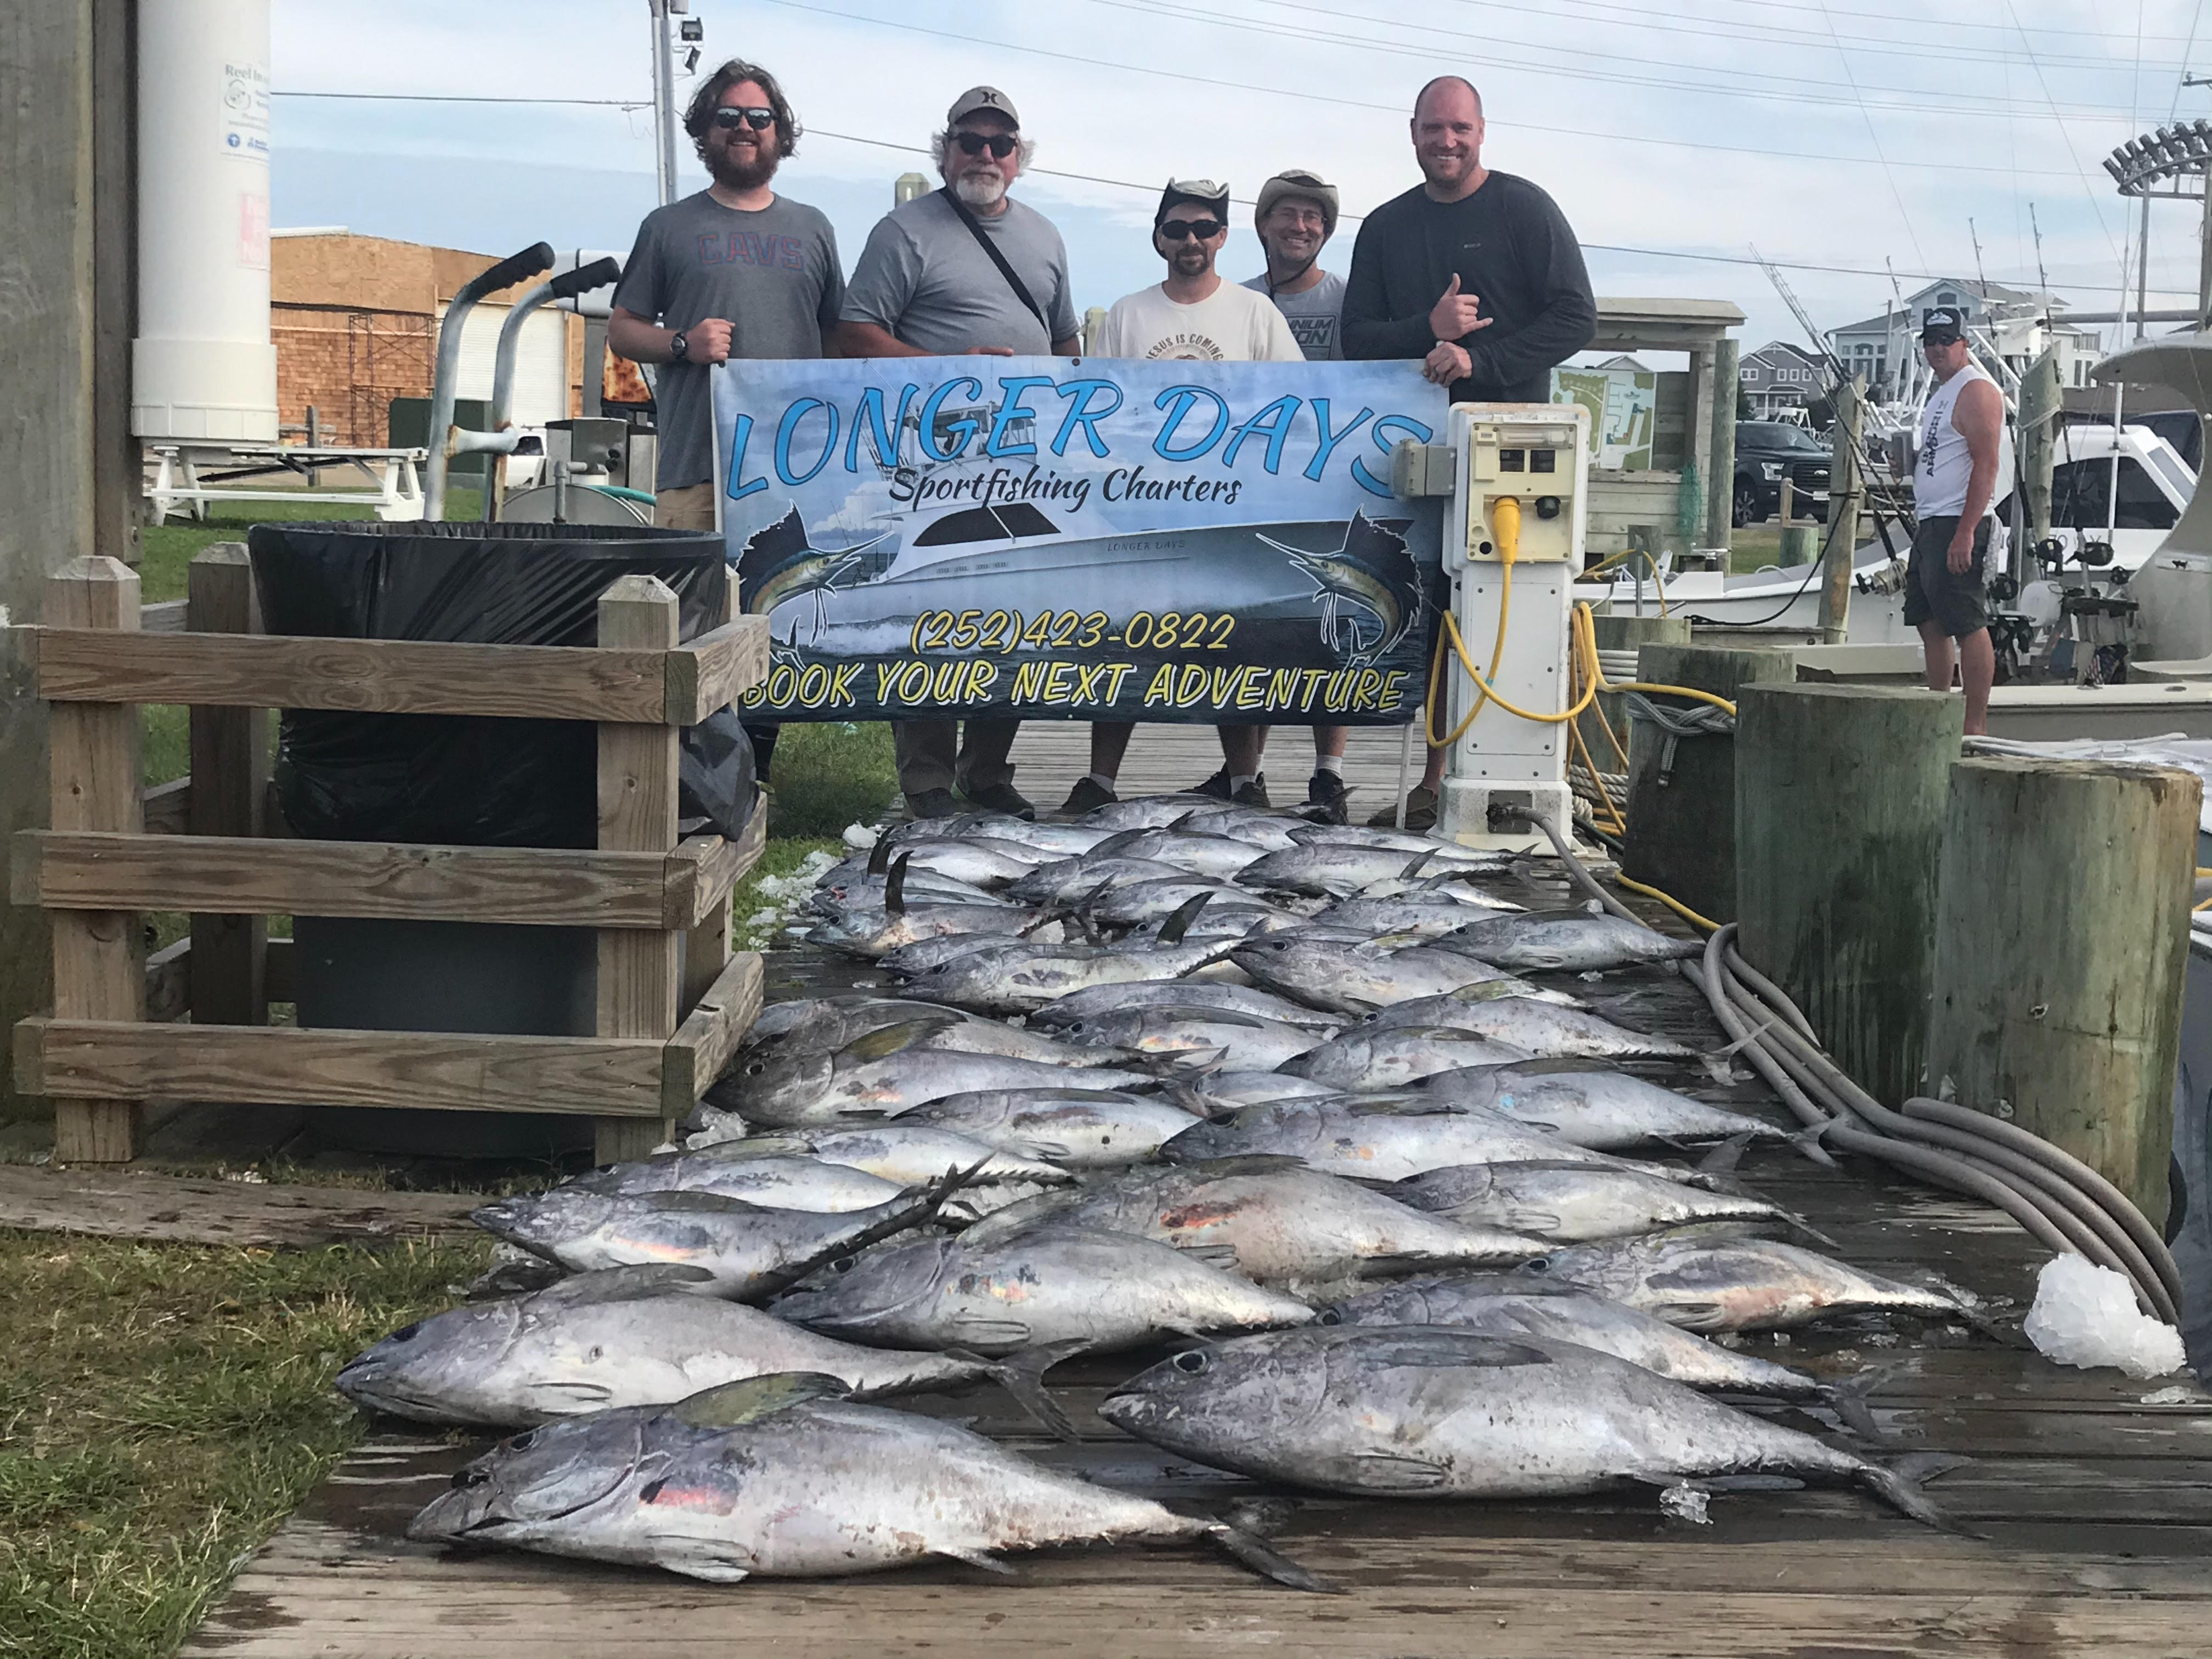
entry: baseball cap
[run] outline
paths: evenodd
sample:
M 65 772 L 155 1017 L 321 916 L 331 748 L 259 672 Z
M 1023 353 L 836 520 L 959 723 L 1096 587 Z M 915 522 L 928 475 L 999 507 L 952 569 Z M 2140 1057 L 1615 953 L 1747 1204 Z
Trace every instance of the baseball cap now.
M 1255 216 L 1255 226 L 1264 221 L 1275 204 L 1285 197 L 1311 199 L 1318 204 L 1323 216 L 1325 237 L 1333 236 L 1338 222 L 1339 198 L 1336 188 L 1323 182 L 1316 174 L 1298 168 L 1279 173 L 1267 180 L 1260 189 Z
M 1155 215 L 1155 227 L 1158 226 L 1174 207 L 1187 203 L 1206 207 L 1225 223 L 1230 200 L 1230 186 L 1210 179 L 1170 180 L 1164 190 Z
M 1005 94 L 994 87 L 980 85 L 966 90 L 954 102 L 948 112 L 947 126 L 956 125 L 965 117 L 981 112 L 998 113 L 1018 130 L 1021 123 L 1014 106 Z
M 1940 343 L 1948 343 L 1963 337 L 1963 318 L 1957 309 L 1939 307 L 1929 309 L 1924 314 L 1921 338 L 1923 343 L 1932 341 Z

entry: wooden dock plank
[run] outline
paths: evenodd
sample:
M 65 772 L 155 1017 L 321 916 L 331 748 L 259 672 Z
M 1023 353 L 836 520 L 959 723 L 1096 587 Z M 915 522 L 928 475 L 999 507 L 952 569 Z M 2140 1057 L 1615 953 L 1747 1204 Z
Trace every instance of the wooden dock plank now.
M 482 1195 L 389 1191 L 186 1178 L 142 1172 L 0 1165 L 0 1226 L 130 1239 L 252 1247 L 300 1247 L 404 1238 L 456 1239 L 482 1236 L 465 1219 Z
M 1020 1560 L 1012 1582 L 955 1563 L 848 1581 L 706 1586 L 670 1576 L 498 1553 L 472 1555 L 408 1544 L 404 1522 L 475 1449 L 415 1431 L 369 1439 L 247 1566 L 227 1601 L 182 1651 L 185 1659 L 435 1659 L 583 1652 L 599 1659 L 680 1659 L 757 1650 L 823 1659 L 935 1654 L 1217 1659 L 1225 1645 L 1352 1659 L 1782 1659 L 2104 1656 L 2202 1659 L 2212 1608 L 2212 1397 L 2185 1385 L 2176 1404 L 2145 1405 L 2179 1382 L 2068 1369 L 1959 1326 L 1873 1318 L 1741 1342 L 1744 1351 L 1836 1377 L 1880 1369 L 1870 1405 L 1893 1454 L 1936 1449 L 1972 1460 L 1929 1486 L 1931 1496 L 1986 1537 L 1947 1537 L 1904 1521 L 1857 1491 L 1826 1489 L 1714 1496 L 1707 1527 L 1668 1519 L 1644 1489 L 1548 1503 L 1434 1504 L 1300 1497 L 1275 1534 L 1285 1551 L 1351 1592 L 1327 1601 L 1276 1589 L 1200 1548 L 1127 1548 L 1054 1551 Z M 2021 1311 L 2042 1254 L 2004 1217 L 1864 1164 L 1824 1170 L 1787 1147 L 1748 1152 L 1738 1174 L 1838 1240 L 1841 1254 L 1875 1270 L 1965 1285 L 2001 1317 Z M 996 1388 L 909 1400 L 909 1407 L 958 1419 L 1046 1463 L 1194 1512 L 1217 1512 L 1264 1489 L 1130 1441 L 1094 1415 L 1103 1392 L 1155 1356 L 1134 1354 L 1070 1361 L 1049 1380 L 1084 1434 L 1073 1446 L 1051 1442 Z M 1633 972 L 1556 981 L 1643 1026 L 1711 1048 L 1719 1042 L 1694 988 L 1675 975 Z M 769 1000 L 878 981 L 867 965 L 788 953 L 764 964 Z M 1755 1085 L 1661 1066 L 1662 1080 L 1787 1123 Z M 1036 723 L 1022 738 L 1063 769 L 1080 760 L 1083 728 Z M 1556 878 L 1534 874 L 1489 884 L 1524 903 L 1557 903 L 1566 891 Z M 1176 732 L 1164 764 L 1211 769 L 1204 729 Z M 1821 1413 L 1766 1407 L 1794 1427 L 1832 1433 Z

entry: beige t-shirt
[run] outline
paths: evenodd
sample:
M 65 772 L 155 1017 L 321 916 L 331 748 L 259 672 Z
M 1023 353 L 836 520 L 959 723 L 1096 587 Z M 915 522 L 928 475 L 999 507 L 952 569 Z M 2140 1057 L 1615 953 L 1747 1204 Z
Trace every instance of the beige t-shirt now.
M 1170 300 L 1159 284 L 1121 298 L 1111 307 L 1100 338 L 1097 355 L 1110 357 L 1165 360 L 1303 362 L 1304 355 L 1279 309 L 1265 296 L 1224 280 L 1207 299 L 1188 306 Z

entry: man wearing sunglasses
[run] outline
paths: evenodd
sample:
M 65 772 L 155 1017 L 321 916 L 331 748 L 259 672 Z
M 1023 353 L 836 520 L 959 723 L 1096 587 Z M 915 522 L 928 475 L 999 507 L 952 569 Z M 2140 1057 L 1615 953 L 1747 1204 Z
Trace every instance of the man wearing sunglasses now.
M 1408 127 L 1423 182 L 1368 215 L 1356 240 L 1341 314 L 1345 354 L 1352 359 L 1419 359 L 1429 380 L 1448 386 L 1451 402 L 1549 402 L 1551 369 L 1588 345 L 1596 331 L 1596 308 L 1579 243 L 1559 207 L 1544 190 L 1522 177 L 1485 168 L 1480 154 L 1485 131 L 1481 100 L 1470 82 L 1449 75 L 1432 80 L 1419 92 Z M 1425 775 L 1407 802 L 1406 827 L 1421 830 L 1433 827 L 1446 750 L 1431 750 Z M 1395 805 L 1369 821 L 1379 826 L 1395 821 Z
M 658 367 L 654 390 L 657 434 L 655 525 L 709 532 L 716 527 L 710 383 L 712 366 L 732 359 L 811 359 L 834 354 L 834 329 L 845 289 L 833 228 L 820 210 L 778 196 L 770 186 L 781 160 L 793 154 L 801 130 L 774 76 L 753 64 L 731 59 L 703 83 L 686 111 L 685 126 L 712 180 L 708 188 L 657 210 L 644 220 L 613 298 L 607 343 L 619 356 Z M 762 776 L 767 775 L 777 728 L 749 724 Z
M 1264 295 L 1223 280 L 1215 270 L 1216 258 L 1226 240 L 1230 188 L 1207 179 L 1169 183 L 1156 211 L 1153 241 L 1170 269 L 1164 283 L 1123 297 L 1111 307 L 1100 337 L 1097 355 L 1107 357 L 1215 362 L 1302 362 L 1304 355 L 1281 313 Z M 1224 761 L 1222 769 L 1197 787 L 1201 792 L 1259 806 L 1268 804 L 1258 758 L 1267 728 L 1249 726 L 1218 726 Z M 1091 772 L 1077 782 L 1062 811 L 1078 814 L 1117 799 L 1115 784 L 1134 724 L 1113 721 L 1092 725 Z
M 898 206 L 872 231 L 845 295 L 839 330 L 841 349 L 848 357 L 1074 355 L 1079 343 L 1064 243 L 1049 220 L 1007 194 L 1034 148 L 1005 93 L 981 85 L 960 94 L 933 146 L 945 187 Z M 962 810 L 954 791 L 978 807 L 1033 817 L 1034 807 L 1013 787 L 1010 750 L 1020 722 L 1008 719 L 969 720 L 963 742 L 956 720 L 938 719 L 892 722 L 901 787 L 914 817 L 949 817 Z

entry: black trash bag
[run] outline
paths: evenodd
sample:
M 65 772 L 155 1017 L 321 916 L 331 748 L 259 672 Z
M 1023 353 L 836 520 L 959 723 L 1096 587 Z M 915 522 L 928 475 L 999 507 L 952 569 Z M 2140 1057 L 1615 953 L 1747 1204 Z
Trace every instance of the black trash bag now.
M 374 523 L 254 525 L 247 536 L 266 632 L 310 636 L 577 646 L 594 643 L 598 599 L 616 578 L 635 573 L 659 576 L 678 596 L 680 638 L 706 631 L 722 591 L 725 543 L 711 533 L 599 526 Z M 596 730 L 586 721 L 283 710 L 276 774 L 279 806 L 293 831 L 304 838 L 586 848 L 596 844 Z M 732 715 L 684 734 L 683 810 L 734 836 L 747 821 L 757 790 L 753 757 Z
M 726 839 L 738 839 L 750 817 L 758 793 L 754 746 L 748 732 L 733 711 L 725 708 L 684 732 L 679 760 L 679 811 L 684 820 L 702 819 Z

